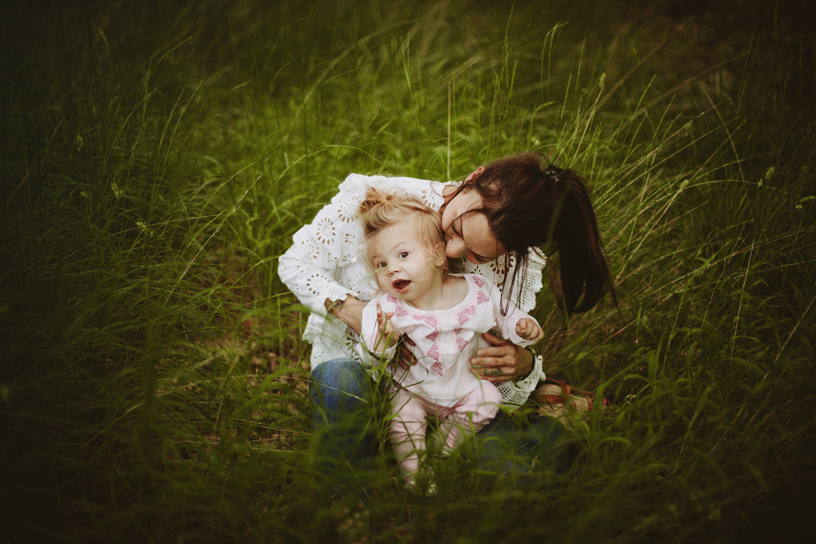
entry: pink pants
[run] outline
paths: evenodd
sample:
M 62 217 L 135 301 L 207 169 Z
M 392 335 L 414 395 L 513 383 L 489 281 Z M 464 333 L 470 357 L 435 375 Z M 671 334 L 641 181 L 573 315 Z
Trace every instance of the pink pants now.
M 425 450 L 426 418 L 435 415 L 440 419 L 440 434 L 444 439 L 447 447 L 453 449 L 460 442 L 464 432 L 476 433 L 494 418 L 501 402 L 501 394 L 491 382 L 482 381 L 480 386 L 468 393 L 453 406 L 444 407 L 402 389 L 391 391 L 396 395 L 392 401 L 392 412 L 394 416 L 391 421 L 390 434 L 396 458 L 404 478 L 408 480 L 417 472 L 420 453 Z

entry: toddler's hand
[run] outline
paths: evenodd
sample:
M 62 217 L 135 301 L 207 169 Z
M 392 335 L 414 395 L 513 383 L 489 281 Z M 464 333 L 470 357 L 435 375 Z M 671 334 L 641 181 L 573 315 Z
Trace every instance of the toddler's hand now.
M 380 333 L 377 346 L 378 352 L 391 347 L 397 343 L 399 338 L 399 334 L 395 330 L 392 324 L 391 318 L 393 317 L 393 312 L 383 312 L 379 300 L 376 304 L 377 312 L 377 320 Z
M 544 337 L 543 331 L 535 321 L 525 318 L 521 318 L 517 324 L 515 330 L 520 337 L 528 340 L 539 341 Z

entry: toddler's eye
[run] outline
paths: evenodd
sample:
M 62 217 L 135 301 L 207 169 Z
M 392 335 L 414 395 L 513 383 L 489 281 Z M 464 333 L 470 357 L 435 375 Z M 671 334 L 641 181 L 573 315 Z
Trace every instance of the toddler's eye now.
M 375 264 L 375 269 L 378 270 L 382 270 L 386 268 L 387 267 L 387 263 L 383 261 L 381 261 Z
M 408 258 L 406 257 L 410 254 L 409 253 L 408 251 L 402 251 L 404 252 L 400 252 L 400 257 L 403 258 Z

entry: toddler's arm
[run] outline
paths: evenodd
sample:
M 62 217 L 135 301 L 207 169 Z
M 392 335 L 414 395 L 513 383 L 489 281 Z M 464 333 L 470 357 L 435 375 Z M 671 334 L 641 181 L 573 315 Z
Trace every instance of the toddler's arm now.
M 502 337 L 517 346 L 528 346 L 542 339 L 544 335 L 542 330 L 535 319 L 512 304 L 502 307 L 506 303 L 495 285 L 488 285 L 490 300 L 493 306 L 493 316 L 501 332 Z
M 393 326 L 392 320 L 393 312 L 384 311 L 379 300 L 375 299 L 367 304 L 363 311 L 361 333 L 362 344 L 357 350 L 365 363 L 369 365 L 379 364 L 379 360 L 384 359 L 388 360 L 394 357 L 399 337 L 399 332 Z
M 394 315 L 393 312 L 384 312 L 379 301 L 376 301 L 376 312 L 378 327 L 378 333 L 376 341 L 372 350 L 377 353 L 381 353 L 393 347 L 398 343 L 399 335 L 394 328 L 391 319 Z

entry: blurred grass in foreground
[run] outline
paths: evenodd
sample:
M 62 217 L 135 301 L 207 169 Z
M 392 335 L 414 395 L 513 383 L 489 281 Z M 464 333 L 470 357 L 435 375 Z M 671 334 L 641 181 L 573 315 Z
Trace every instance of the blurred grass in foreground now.
M 276 278 L 277 258 L 350 172 L 458 180 L 490 159 L 525 150 L 540 151 L 589 177 L 621 302 L 565 323 L 545 291 L 536 310 L 548 334 L 546 370 L 609 398 L 614 408 L 594 412 L 574 429 L 583 449 L 572 473 L 558 481 L 542 472 L 539 484 L 480 481 L 454 462 L 439 467 L 440 496 L 429 500 L 407 497 L 389 478 L 387 453 L 366 518 L 373 541 L 413 536 L 417 541 L 732 541 L 802 536 L 814 505 L 814 263 L 816 256 L 815 24 L 806 2 L 736 2 L 732 7 L 675 3 L 518 2 L 512 8 L 485 2 L 220 2 L 133 4 L 128 2 L 59 3 L 38 10 L 22 2 L 1 9 L 0 118 L 1 161 L 0 396 L 2 516 L 10 542 L 28 537 L 69 542 L 306 540 L 322 538 L 330 521 L 311 495 L 306 391 L 308 347 L 299 339 L 306 315 Z M 362 507 L 350 496 L 350 516 Z

